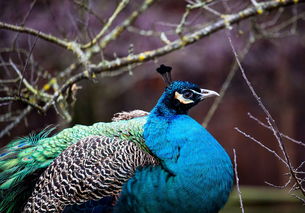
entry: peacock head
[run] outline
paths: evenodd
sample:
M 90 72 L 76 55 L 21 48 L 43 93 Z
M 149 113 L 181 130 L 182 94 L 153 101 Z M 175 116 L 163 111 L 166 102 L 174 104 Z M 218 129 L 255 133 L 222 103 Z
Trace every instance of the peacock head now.
M 201 89 L 198 85 L 190 82 L 184 81 L 171 81 L 171 75 L 170 77 L 171 67 L 165 66 L 166 65 L 161 65 L 157 70 L 162 76 L 165 82 L 168 84 L 164 92 L 159 101 L 160 105 L 167 108 L 170 111 L 174 112 L 178 114 L 187 114 L 188 110 L 200 102 L 209 97 L 218 96 L 220 95 L 216 92 L 211 90 Z

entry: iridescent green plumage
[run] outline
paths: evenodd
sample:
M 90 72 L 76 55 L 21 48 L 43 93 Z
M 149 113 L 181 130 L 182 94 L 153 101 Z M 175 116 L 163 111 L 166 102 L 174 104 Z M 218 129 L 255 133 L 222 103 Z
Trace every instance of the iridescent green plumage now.
M 36 179 L 41 173 L 47 167 L 52 163 L 54 159 L 68 147 L 83 138 L 94 135 L 101 136 L 105 136 L 111 138 L 116 137 L 123 140 L 128 140 L 138 144 L 143 150 L 148 151 L 143 138 L 143 127 L 146 121 L 146 117 L 142 117 L 129 120 L 124 120 L 108 123 L 99 122 L 91 126 L 77 125 L 71 128 L 68 128 L 51 137 L 46 137 L 52 129 L 44 131 L 37 135 L 19 139 L 10 143 L 0 151 L 0 212 L 14 212 L 14 209 L 9 209 L 17 203 L 24 202 L 17 199 L 24 199 L 17 196 L 25 193 L 25 198 L 31 191 L 33 187 L 30 183 L 25 183 L 25 181 L 34 182 L 33 179 Z

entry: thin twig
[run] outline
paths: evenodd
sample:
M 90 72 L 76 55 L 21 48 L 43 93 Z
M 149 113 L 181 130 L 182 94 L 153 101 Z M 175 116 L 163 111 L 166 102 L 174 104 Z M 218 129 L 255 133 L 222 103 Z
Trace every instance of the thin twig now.
M 214 101 L 207 114 L 202 124 L 205 127 L 207 127 L 209 123 L 212 118 L 218 107 L 225 95 L 227 90 L 230 85 L 232 80 L 234 77 L 238 67 L 238 65 L 236 61 L 235 60 L 220 90 L 219 95 Z M 241 57 L 240 55 L 241 61 L 242 61 L 248 53 L 251 46 L 252 42 L 249 40 L 241 53 Z
M 286 188 L 291 182 L 292 181 L 292 177 L 290 175 L 289 178 L 287 182 L 283 185 L 276 185 L 269 182 L 265 181 L 266 184 L 275 188 L 282 189 Z
M 5 113 L 1 115 L 0 116 L 0 122 L 6 122 L 15 120 L 18 116 L 16 115 L 20 114 L 21 111 L 19 110 L 15 111 L 14 113 L 10 112 Z M 0 105 L 1 107 L 1 103 Z
M 258 118 L 254 116 L 250 113 L 248 113 L 248 116 L 252 119 L 254 120 L 259 124 L 267 129 L 271 130 L 272 132 L 272 128 L 268 125 L 259 120 Z M 292 142 L 300 145 L 305 147 L 305 143 L 301 141 L 296 140 L 286 135 L 281 132 L 282 133 L 280 133 L 282 137 Z
M 21 73 L 17 67 L 12 61 L 13 60 L 10 60 L 10 64 L 13 68 L 19 77 L 21 80 L 22 78 L 22 82 L 28 90 L 34 94 L 45 98 L 48 99 L 53 96 L 38 90 L 34 88 L 33 87 L 25 78 L 24 79 Z
M 243 131 L 236 127 L 234 129 L 243 135 L 247 138 L 248 138 L 256 143 L 271 153 L 277 158 L 286 166 L 288 167 L 288 165 L 286 161 L 281 157 L 273 150 L 268 147 L 261 142 L 256 139 Z
M 8 125 L 2 130 L 1 130 L 0 134 L 0 138 L 1 138 L 5 135 L 9 133 L 11 129 L 12 129 L 26 117 L 33 108 L 30 106 L 29 106 L 21 112 L 16 118 L 15 120 Z
M 38 105 L 30 101 L 25 98 L 18 96 L 14 97 L 0 97 L 0 102 L 16 101 L 21 102 L 33 107 L 34 108 L 40 111 L 41 112 L 43 112 L 43 109 Z
M 182 34 L 184 27 L 186 23 L 186 20 L 189 14 L 190 14 L 191 8 L 187 6 L 185 10 L 184 14 L 183 14 L 181 19 L 180 22 L 176 28 L 176 30 L 175 30 L 178 35 L 181 36 L 182 36 Z
M 234 159 L 234 168 L 235 176 L 236 184 L 236 188 L 238 193 L 240 204 L 241 212 L 244 213 L 244 209 L 243 205 L 242 194 L 240 190 L 239 184 L 239 180 L 237 166 L 237 158 L 235 149 L 233 149 Z
M 0 22 L 0 29 L 3 29 L 10 30 L 22 33 L 24 33 L 36 36 L 42 39 L 57 45 L 65 48 L 69 49 L 69 42 L 49 34 L 46 34 L 37 30 L 25 27 L 14 25 L 2 22 Z
M 251 83 L 248 79 L 242 66 L 239 60 L 237 53 L 233 44 L 230 36 L 227 34 L 228 39 L 233 52 L 236 60 L 238 64 L 243 77 L 248 87 L 258 103 L 258 104 L 263 111 L 266 115 L 267 117 L 267 121 L 272 129 L 272 130 L 282 152 L 283 153 L 285 162 L 288 167 L 289 170 L 291 175 L 294 179 L 303 195 L 305 196 L 305 189 L 303 188 L 301 183 L 300 183 L 292 165 L 283 140 L 279 130 L 274 119 L 273 119 L 271 115 L 267 109 L 262 102 L 260 97 L 258 96 L 253 87 Z
M 258 4 L 256 0 L 250 0 L 253 5 L 255 6 L 259 5 Z
M 37 1 L 38 0 L 33 0 L 31 4 L 30 3 L 30 7 L 23 19 L 21 23 L 20 24 L 21 27 L 23 27 L 25 23 L 32 11 Z M 13 43 L 13 48 L 15 48 L 17 39 L 18 39 L 19 33 L 20 32 L 17 32 L 15 37 L 12 43 Z
M 95 12 L 89 7 L 81 1 L 75 0 L 73 2 L 80 7 L 84 9 L 89 13 L 93 15 L 101 24 L 104 24 L 104 20 Z
M 100 43 L 100 45 L 101 49 L 105 48 L 111 41 L 115 40 L 120 36 L 122 32 L 124 32 L 127 27 L 131 25 L 138 17 L 152 5 L 155 1 L 156 0 L 144 0 L 143 4 L 141 5 L 139 9 L 133 12 L 132 13 L 128 18 L 124 20 L 122 24 L 116 27 L 108 34 L 104 37 Z
M 117 7 L 108 20 L 104 26 L 101 30 L 96 36 L 96 37 L 86 44 L 85 44 L 81 47 L 84 49 L 89 48 L 96 44 L 109 28 L 113 22 L 114 20 L 118 15 L 127 5 L 129 1 L 130 0 L 122 0 L 118 5 Z
M 21 73 L 21 78 L 18 88 L 18 95 L 20 95 L 21 87 L 21 85 L 24 79 L 24 73 L 26 69 L 32 54 L 38 40 L 38 39 L 37 35 L 34 41 L 34 43 L 31 48 L 26 60 L 25 64 Z M 12 62 L 13 61 L 9 61 L 12 63 L 11 64 L 15 65 Z M 16 66 L 15 67 L 16 69 Z

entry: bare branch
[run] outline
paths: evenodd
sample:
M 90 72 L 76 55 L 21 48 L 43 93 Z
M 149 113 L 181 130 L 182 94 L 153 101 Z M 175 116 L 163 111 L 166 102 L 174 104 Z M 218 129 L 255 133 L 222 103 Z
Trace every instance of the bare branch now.
M 30 103 L 39 103 L 44 113 L 52 107 L 56 108 L 64 114 L 68 115 L 67 107 L 68 107 L 66 92 L 76 83 L 84 79 L 95 79 L 97 74 L 103 77 L 117 75 L 129 71 L 133 68 L 147 61 L 157 60 L 157 58 L 183 48 L 200 40 L 218 31 L 229 27 L 251 17 L 260 15 L 255 5 L 229 15 L 221 16 L 208 23 L 202 23 L 194 27 L 193 25 L 190 32 L 173 41 L 166 36 L 175 32 L 173 30 L 161 32 L 157 32 L 153 30 L 144 31 L 140 28 L 138 32 L 149 35 L 159 36 L 166 43 L 159 48 L 141 52 L 137 54 L 133 52 L 123 57 L 114 57 L 114 59 L 110 60 L 104 58 L 104 50 L 111 41 L 115 40 L 127 29 L 132 30 L 136 29 L 132 25 L 136 19 L 152 5 L 156 1 L 152 0 L 143 0 L 142 4 L 123 20 L 121 24 L 114 26 L 114 21 L 127 5 L 128 0 L 122 0 L 115 11 L 93 39 L 87 43 L 82 44 L 77 41 L 59 38 L 55 36 L 40 32 L 37 30 L 21 26 L 0 22 L 0 29 L 3 29 L 31 35 L 62 47 L 74 54 L 73 61 L 60 71 L 53 78 L 50 73 L 46 75 L 46 70 L 42 69 L 34 73 L 34 68 L 39 67 L 31 56 L 31 51 L 25 51 L 25 53 L 16 49 L 15 51 L 22 62 L 25 55 L 26 59 L 25 66 L 21 67 L 20 63 L 13 62 L 13 58 L 8 65 L 7 61 L 2 60 L 1 67 L 2 65 L 9 79 L 4 79 L 0 81 L 3 86 L 1 89 L 6 92 L 6 97 L 13 97 L 20 93 L 20 100 L 30 100 L 29 95 L 36 100 Z M 269 1 L 257 3 L 260 8 L 265 11 L 271 11 L 297 3 L 304 3 L 304 0 L 297 2 L 295 0 L 277 1 L 271 0 Z M 199 9 L 204 8 L 207 4 L 215 1 L 209 0 L 205 1 L 193 1 L 201 4 L 193 3 L 194 9 Z M 73 2 L 82 8 L 82 10 L 92 14 L 89 7 L 76 0 Z M 15 89 L 10 90 L 9 84 L 17 81 L 20 80 L 20 85 L 17 93 Z M 30 80 L 26 79 L 23 72 L 27 69 L 28 65 L 32 66 Z M 224 94 L 235 71 L 232 71 L 223 87 Z M 187 15 L 180 20 L 181 32 L 186 23 Z M 98 63 L 93 63 L 98 53 L 102 55 Z M 11 76 L 9 66 L 16 72 L 17 76 Z M 85 28 L 88 28 L 88 19 L 82 22 Z M 42 84 L 38 84 L 38 79 L 44 75 Z M 70 14 L 72 20 L 77 26 L 77 20 Z M 33 79 L 34 74 L 37 76 L 35 83 Z M 220 101 L 218 98 L 218 102 L 213 110 L 215 110 Z M 46 93 L 51 91 L 52 88 L 52 94 Z M 86 33 L 84 29 L 81 32 Z
M 0 132 L 0 138 L 1 138 L 5 135 L 9 133 L 11 129 L 12 129 L 24 119 L 29 113 L 33 108 L 30 106 L 29 106 L 21 112 L 15 119 L 13 122 L 12 122 L 2 130 Z
M 22 82 L 29 91 L 38 96 L 40 96 L 44 98 L 48 98 L 47 99 L 51 97 L 49 94 L 45 93 L 34 88 L 32 86 L 24 77 L 23 79 L 23 76 L 15 64 L 10 60 L 10 64 L 13 68 L 21 80 Z
M 20 25 L 21 26 L 23 27 L 25 23 L 32 11 L 37 1 L 38 0 L 33 0 L 31 4 L 29 9 L 23 19 Z M 19 34 L 19 33 L 18 31 L 13 41 L 13 45 L 11 46 L 15 47 L 16 46 L 16 42 L 18 38 Z
M 257 15 L 256 7 L 249 7 L 235 14 L 227 15 L 225 17 L 220 19 L 193 33 L 185 35 L 182 39 L 178 39 L 174 41 L 169 44 L 162 47 L 154 50 L 148 51 L 138 54 L 121 58 L 111 61 L 107 62 L 103 62 L 92 68 L 94 73 L 97 73 L 114 70 L 120 68 L 129 64 L 147 61 L 167 54 L 191 44 L 215 32 L 225 28 L 229 25 L 235 24 L 241 21 L 251 17 Z M 271 1 L 259 3 L 264 10 L 269 11 L 276 9 L 280 7 L 289 6 L 295 2 L 292 0 L 285 1 Z
M 16 101 L 18 101 L 26 104 L 31 106 L 36 109 L 42 112 L 43 112 L 43 109 L 38 105 L 22 97 L 17 96 L 15 97 L 0 97 L 0 102 Z
M 73 2 L 79 6 L 79 7 L 84 8 L 87 12 L 91 14 L 102 24 L 104 24 L 104 20 L 95 12 L 85 4 L 81 1 L 79 0 L 74 0 Z
M 258 118 L 254 116 L 250 113 L 248 113 L 248 116 L 252 119 L 254 120 L 259 124 L 267 129 L 271 130 L 272 132 L 272 128 L 268 125 L 259 120 Z M 282 137 L 292 142 L 300 145 L 305 147 L 305 143 L 301 141 L 296 140 L 282 133 L 280 133 Z
M 284 142 L 276 124 L 275 120 L 274 120 L 269 112 L 262 102 L 260 97 L 258 96 L 253 87 L 251 83 L 248 79 L 242 66 L 240 62 L 236 51 L 234 47 L 231 39 L 229 35 L 227 35 L 230 45 L 234 54 L 236 60 L 238 64 L 243 77 L 246 83 L 252 94 L 255 98 L 258 104 L 263 111 L 266 115 L 267 117 L 267 121 L 269 124 L 272 130 L 280 148 L 284 156 L 284 159 L 285 163 L 288 167 L 290 174 L 293 178 L 295 181 L 299 189 L 305 197 L 305 190 L 302 185 L 302 184 L 299 180 L 296 173 L 295 172 L 286 149 Z
M 236 188 L 238 193 L 240 204 L 241 212 L 244 213 L 244 209 L 243 205 L 242 194 L 240 190 L 239 184 L 239 180 L 237 168 L 237 158 L 235 149 L 233 149 L 234 159 L 234 168 L 235 176 L 236 184 Z
M 219 93 L 219 97 L 215 98 L 215 99 L 207 114 L 204 119 L 203 123 L 201 124 L 205 127 L 207 127 L 209 123 L 212 118 L 218 107 L 225 95 L 227 90 L 230 85 L 232 80 L 234 77 L 238 67 L 238 65 L 236 61 L 235 60 L 221 88 Z M 251 47 L 252 42 L 249 40 L 241 53 L 240 60 L 242 61 L 245 57 L 249 51 Z
M 120 36 L 122 32 L 124 32 L 127 27 L 131 25 L 139 16 L 140 15 L 150 7 L 155 1 L 156 0 L 145 0 L 144 2 L 139 9 L 140 10 L 135 11 L 126 19 L 125 19 L 123 23 L 115 28 L 108 34 L 107 34 L 101 42 L 100 44 L 100 48 L 102 49 L 106 47 L 110 42 L 116 39 Z
M 256 143 L 271 153 L 277 158 L 287 167 L 288 167 L 288 165 L 285 160 L 281 157 L 273 150 L 268 147 L 261 142 L 256 139 L 248 134 L 239 129 L 240 128 L 235 127 L 235 131 L 236 130 L 247 138 L 248 138 Z
M 3 29 L 10 30 L 22 33 L 24 33 L 36 36 L 42 39 L 57 45 L 63 47 L 67 49 L 70 47 L 69 42 L 65 41 L 66 40 L 61 39 L 49 34 L 46 34 L 42 32 L 30 28 L 14 25 L 2 22 L 0 22 L 0 29 Z
M 84 49 L 89 48 L 96 44 L 101 38 L 109 28 L 113 22 L 114 20 L 118 15 L 127 5 L 129 1 L 130 0 L 122 0 L 118 5 L 116 9 L 106 23 L 99 33 L 97 34 L 95 38 L 94 38 L 89 42 L 86 44 L 82 45 L 83 50 Z
M 19 73 L 21 76 L 21 80 L 18 87 L 18 95 L 20 95 L 21 86 L 21 82 L 25 81 L 24 80 L 24 73 L 26 69 L 30 59 L 33 51 L 35 47 L 37 40 L 38 42 L 38 37 L 36 37 L 34 43 L 31 48 L 26 60 L 24 67 L 21 74 L 19 71 Z M 16 68 L 16 67 L 12 62 L 11 60 L 10 62 L 12 65 L 12 67 L 13 65 L 15 70 Z

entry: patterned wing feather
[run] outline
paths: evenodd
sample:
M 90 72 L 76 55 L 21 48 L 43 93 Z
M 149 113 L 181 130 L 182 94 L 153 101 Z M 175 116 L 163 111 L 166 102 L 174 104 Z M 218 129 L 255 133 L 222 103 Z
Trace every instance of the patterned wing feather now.
M 153 165 L 158 163 L 156 159 L 142 149 L 134 142 L 117 138 L 112 138 L 100 136 L 91 136 L 81 140 L 77 143 L 71 146 L 61 153 L 45 171 L 39 179 L 30 198 L 25 206 L 24 211 L 33 213 L 38 212 L 61 212 L 66 205 L 80 204 L 90 200 L 97 200 L 109 196 L 116 196 L 120 193 L 122 186 L 134 173 L 136 168 L 148 165 Z
M 25 202 L 28 197 L 27 195 L 31 193 L 36 180 L 41 174 L 53 161 L 58 155 L 71 145 L 86 137 L 94 135 L 105 136 L 111 138 L 117 137 L 123 140 L 129 140 L 139 145 L 144 150 L 148 151 L 143 138 L 143 127 L 146 121 L 146 117 L 145 117 L 128 120 L 120 120 L 116 122 L 106 123 L 102 122 L 96 123 L 91 126 L 77 125 L 71 128 L 65 129 L 51 137 L 48 137 L 48 133 L 53 129 L 48 129 L 42 132 L 37 135 L 33 135 L 29 137 L 21 138 L 12 142 L 0 150 L 0 212 L 13 213 L 20 213 L 20 204 Z

